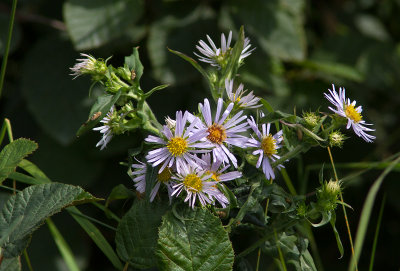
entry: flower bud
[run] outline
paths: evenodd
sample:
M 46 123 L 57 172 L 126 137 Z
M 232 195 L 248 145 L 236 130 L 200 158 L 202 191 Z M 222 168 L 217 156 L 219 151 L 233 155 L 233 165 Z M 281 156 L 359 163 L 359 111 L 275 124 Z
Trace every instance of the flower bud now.
M 77 63 L 71 68 L 69 69 L 72 71 L 71 75 L 74 76 L 74 79 L 79 76 L 84 74 L 88 74 L 92 75 L 92 79 L 95 81 L 100 81 L 104 78 L 108 68 L 104 61 L 100 59 L 97 59 L 90 55 L 81 53 L 81 56 L 86 57 L 81 59 L 77 59 L 78 63 Z
M 330 180 L 329 182 L 324 182 L 324 184 L 317 190 L 318 206 L 324 210 L 327 211 L 331 211 L 335 209 L 337 204 L 338 197 L 341 192 L 341 183 L 337 181 Z
M 345 139 L 345 136 L 339 131 L 335 131 L 329 134 L 329 145 L 332 147 L 342 147 Z
M 303 118 L 305 122 L 308 127 L 312 128 L 316 126 L 320 120 L 320 116 L 319 116 L 314 112 L 306 112 L 304 113 L 303 114 Z

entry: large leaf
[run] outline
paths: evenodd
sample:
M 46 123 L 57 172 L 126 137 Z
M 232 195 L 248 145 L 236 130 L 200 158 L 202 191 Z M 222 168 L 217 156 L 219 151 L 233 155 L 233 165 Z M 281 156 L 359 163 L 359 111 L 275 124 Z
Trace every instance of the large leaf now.
M 31 186 L 16 194 L 11 196 L 2 209 L 0 215 L 0 245 L 3 251 L 5 259 L 20 255 L 29 243 L 32 233 L 43 223 L 45 219 L 58 212 L 62 209 L 68 206 L 96 200 L 97 199 L 79 187 L 66 184 L 56 183 L 50 183 Z
M 194 209 L 187 208 L 169 213 L 163 217 L 163 223 L 159 231 L 159 235 L 157 255 L 161 270 L 183 270 L 187 271 L 194 270 L 217 270 L 221 271 L 228 270 L 232 270 L 234 258 L 234 253 L 226 231 L 224 229 L 219 219 L 211 214 L 207 209 Z
M 304 1 L 300 0 L 292 1 L 288 0 L 270 1 L 255 0 L 251 1 L 237 0 L 230 6 L 231 12 L 239 17 L 242 21 L 246 22 L 246 29 L 251 35 L 256 37 L 262 49 L 269 54 L 284 60 L 302 60 L 305 56 L 306 43 L 305 32 L 303 26 L 303 21 L 302 12 L 304 5 Z
M 27 139 L 18 139 L 5 146 L 3 150 L 0 153 L 0 184 L 14 171 L 17 166 L 22 160 L 26 156 L 36 150 L 38 146 L 35 142 Z
M 15 257 L 13 258 L 7 259 L 3 259 L 0 266 L 0 271 L 20 271 L 21 269 L 21 264 L 20 257 Z
M 68 67 L 72 67 L 78 55 L 72 48 L 70 41 L 63 41 L 56 37 L 42 39 L 29 50 L 22 66 L 21 86 L 28 108 L 37 122 L 46 133 L 63 145 L 67 145 L 73 141 L 76 137 L 75 133 L 81 124 L 83 120 L 87 117 L 88 107 L 93 102 L 88 97 L 87 92 L 89 85 L 88 77 L 77 80 L 72 80 Z
M 118 227 L 116 235 L 117 252 L 123 261 L 129 262 L 132 265 L 137 268 L 148 268 L 154 266 L 156 263 L 155 251 L 157 244 L 158 228 L 161 224 L 161 218 L 166 211 L 168 205 L 160 203 L 150 203 L 146 200 L 139 201 L 136 201 L 130 210 L 122 219 Z
M 99 0 L 95 1 L 89 0 L 71 0 L 65 3 L 63 12 L 68 31 L 75 46 L 79 50 L 98 47 L 120 36 L 137 22 L 143 13 L 143 4 L 141 0 Z

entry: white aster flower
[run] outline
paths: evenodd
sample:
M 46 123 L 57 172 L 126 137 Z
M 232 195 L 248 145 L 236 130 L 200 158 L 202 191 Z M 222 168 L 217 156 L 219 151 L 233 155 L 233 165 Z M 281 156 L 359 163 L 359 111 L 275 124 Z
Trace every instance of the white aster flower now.
M 135 184 L 136 189 L 140 194 L 145 193 L 146 189 L 146 179 L 147 167 L 145 163 L 138 161 L 138 164 L 132 164 L 131 166 L 133 169 L 131 176 Z M 174 183 L 172 182 L 171 177 L 171 172 L 169 168 L 165 168 L 162 172 L 157 174 L 157 179 L 155 184 L 150 193 L 150 202 L 152 202 L 157 194 L 161 184 L 165 184 L 167 186 L 168 194 L 171 201 L 171 195 L 173 191 L 172 187 Z
M 165 168 L 187 163 L 192 166 L 196 167 L 204 162 L 195 155 L 197 153 L 202 153 L 210 151 L 203 148 L 208 148 L 210 144 L 198 141 L 204 138 L 208 133 L 204 130 L 199 130 L 195 131 L 194 128 L 200 121 L 197 117 L 190 125 L 190 126 L 186 128 L 188 113 L 182 114 L 181 110 L 176 113 L 176 119 L 174 135 L 168 125 L 164 125 L 162 133 L 165 138 L 162 138 L 150 135 L 144 140 L 147 142 L 163 145 L 164 146 L 150 151 L 146 157 L 147 161 L 152 164 L 153 167 L 160 165 L 159 173 L 161 173 Z M 198 148 L 202 149 L 204 150 L 199 150 Z
M 193 168 L 189 165 L 185 164 L 181 164 L 179 167 L 177 176 L 171 177 L 176 180 L 177 180 L 177 184 L 173 186 L 174 192 L 173 190 L 172 196 L 178 197 L 183 190 L 185 190 L 187 194 L 184 202 L 189 202 L 189 206 L 193 208 L 197 198 L 198 198 L 202 206 L 209 204 L 214 204 L 214 199 L 218 200 L 222 206 L 226 206 L 225 203 L 230 203 L 225 196 L 216 186 L 218 182 L 212 181 L 208 181 L 213 174 L 207 174 L 206 171 L 198 167 Z
M 282 134 L 282 130 L 274 135 L 270 134 L 270 123 L 266 124 L 262 124 L 262 133 L 259 129 L 252 115 L 248 121 L 250 126 L 258 138 L 251 138 L 248 142 L 248 146 L 258 148 L 251 154 L 255 155 L 259 155 L 259 157 L 256 166 L 258 169 L 262 163 L 262 169 L 267 179 L 275 179 L 275 175 L 271 165 L 271 163 L 281 158 L 277 154 L 277 150 L 281 147 L 280 143 L 281 143 L 283 139 Z M 285 166 L 282 165 L 278 165 L 277 168 L 279 169 Z
M 112 119 L 114 112 L 115 108 L 113 105 L 110 110 L 107 114 L 100 122 L 104 123 L 104 125 L 102 126 L 93 128 L 94 131 L 99 131 L 102 135 L 103 133 L 101 140 L 96 144 L 96 148 L 100 146 L 100 150 L 103 150 L 113 137 L 113 130 L 111 126 Z
M 364 126 L 373 124 L 367 124 L 362 118 L 361 111 L 362 113 L 362 106 L 355 107 L 356 101 L 351 102 L 350 99 L 346 99 L 345 94 L 345 88 L 339 88 L 339 93 L 337 93 L 333 84 L 332 85 L 333 90 L 328 89 L 330 94 L 324 93 L 324 95 L 336 108 L 329 107 L 330 110 L 339 115 L 348 119 L 346 128 L 348 129 L 352 127 L 357 136 L 361 137 L 363 139 L 367 142 L 372 142 L 377 137 L 370 135 L 366 132 L 375 131 L 375 129 L 371 129 Z
M 228 40 L 222 32 L 221 37 L 221 48 L 217 48 L 211 38 L 207 34 L 207 38 L 211 46 L 207 45 L 207 43 L 202 40 L 199 41 L 199 45 L 196 45 L 196 47 L 203 56 L 196 53 L 194 53 L 199 59 L 200 61 L 208 63 L 219 68 L 226 65 L 228 59 L 231 54 L 232 49 L 230 46 L 232 39 L 232 31 L 229 31 Z M 249 37 L 244 39 L 244 45 L 243 49 L 239 58 L 239 63 L 245 58 L 250 55 L 255 48 L 249 50 L 251 46 Z
M 206 131 L 206 141 L 213 147 L 212 152 L 214 161 L 220 160 L 224 163 L 229 163 L 230 160 L 237 169 L 237 160 L 227 147 L 232 145 L 244 148 L 247 142 L 248 138 L 238 134 L 247 130 L 248 126 L 246 122 L 241 122 L 247 119 L 247 116 L 242 116 L 243 110 L 234 115 L 231 119 L 227 120 L 228 117 L 234 105 L 233 103 L 230 103 L 221 116 L 221 112 L 223 109 L 223 102 L 222 98 L 219 98 L 217 104 L 217 111 L 213 122 L 212 119 L 210 105 L 208 99 L 204 99 L 204 105 L 200 103 L 199 106 L 203 116 L 205 123 L 200 122 L 197 126 L 202 131 Z
M 246 108 L 256 108 L 261 106 L 261 104 L 259 104 L 260 98 L 253 95 L 253 91 L 247 94 L 247 90 L 243 90 L 245 86 L 241 83 L 235 92 L 234 94 L 233 91 L 233 84 L 234 80 L 230 80 L 226 79 L 225 82 L 225 87 L 227 95 L 230 101 L 234 103 L 239 105 L 239 107 Z
M 77 58 L 78 63 L 77 63 L 71 68 L 69 69 L 72 71 L 71 75 L 74 76 L 74 79 L 83 74 L 88 73 L 89 73 L 95 70 L 95 65 L 97 60 L 92 56 L 87 54 L 81 53 L 80 55 L 86 58 L 78 59 Z

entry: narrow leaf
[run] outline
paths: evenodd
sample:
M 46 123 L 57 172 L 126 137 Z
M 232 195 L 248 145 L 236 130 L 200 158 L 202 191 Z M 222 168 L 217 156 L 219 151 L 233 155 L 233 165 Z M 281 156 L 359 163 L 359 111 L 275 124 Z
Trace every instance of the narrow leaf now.
M 1 241 L 0 245 L 3 251 L 5 258 L 10 258 L 21 255 L 28 244 L 32 233 L 43 223 L 45 219 L 58 212 L 67 206 L 98 200 L 80 187 L 58 183 L 51 183 L 31 186 L 16 194 L 11 196 L 2 209 L 0 215 L 0 231 Z
M 206 71 L 199 65 L 197 61 L 196 61 L 192 58 L 178 51 L 173 50 L 168 48 L 168 50 L 172 53 L 173 53 L 178 56 L 187 61 L 201 73 L 205 78 L 209 83 L 209 77 Z
M 334 233 L 335 235 L 336 240 L 337 244 L 340 254 L 340 258 L 342 258 L 344 254 L 344 249 L 341 241 L 340 236 L 335 226 L 336 220 L 336 213 L 333 212 L 332 215 L 330 222 L 331 225 Z
M 123 184 L 119 184 L 113 188 L 108 198 L 107 199 L 105 206 L 107 207 L 111 201 L 115 200 L 131 198 L 132 197 L 136 194 L 135 193 L 127 188 Z
M 82 125 L 77 132 L 77 136 L 80 136 L 97 125 L 105 116 L 110 110 L 112 106 L 116 103 L 121 94 L 121 90 L 119 90 L 115 95 L 105 94 L 99 97 L 98 98 L 96 102 L 92 107 L 89 116 L 88 120 L 83 124 Z
M 382 183 L 385 178 L 400 161 L 400 157 L 399 157 L 391 163 L 375 181 L 369 191 L 363 206 L 355 240 L 355 245 L 354 249 L 355 251 L 355 255 L 352 259 L 350 264 L 348 270 L 354 270 L 361 254 L 362 248 L 366 233 L 369 222 L 369 220 L 373 207 L 376 196 Z
M 232 269 L 234 258 L 234 253 L 227 233 L 222 226 L 221 221 L 210 213 L 207 209 L 191 209 L 187 207 L 177 211 L 179 216 L 184 219 L 179 219 L 171 212 L 167 213 L 163 218 L 162 226 L 160 227 L 157 254 L 159 266 L 161 270 L 166 270 L 205 271 L 212 270 L 227 271 Z
M 81 212 L 77 208 L 73 206 L 66 209 L 75 220 L 80 225 L 99 248 L 110 261 L 116 269 L 121 270 L 124 268 L 121 262 L 112 247 L 104 237 L 97 227 L 86 218 L 81 216 Z
M 33 141 L 26 139 L 21 138 L 14 141 L 5 146 L 0 153 L 0 184 L 13 172 L 22 159 L 37 149 L 38 145 Z

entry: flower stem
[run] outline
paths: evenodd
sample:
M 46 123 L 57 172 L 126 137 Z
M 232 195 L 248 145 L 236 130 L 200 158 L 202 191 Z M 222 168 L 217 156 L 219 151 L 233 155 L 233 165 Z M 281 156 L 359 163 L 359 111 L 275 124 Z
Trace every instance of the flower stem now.
M 8 56 L 11 42 L 12 34 L 13 27 L 16 9 L 17 4 L 17 0 L 13 0 L 11 14 L 9 23 L 8 34 L 7 40 L 4 53 L 3 55 L 3 59 L 1 68 L 0 77 L 0 98 L 1 96 L 2 90 L 4 82 L 5 73 L 7 64 Z
M 346 225 L 349 238 L 350 245 L 352 254 L 352 257 L 355 258 L 355 255 L 353 242 L 351 232 L 345 207 L 342 193 L 340 190 L 340 201 L 341 201 Z M 335 167 L 333 158 L 330 147 L 328 146 L 327 148 L 332 166 L 334 173 L 336 183 L 337 182 L 339 181 Z M 355 263 L 355 270 L 357 271 L 358 269 L 357 264 L 357 260 Z

